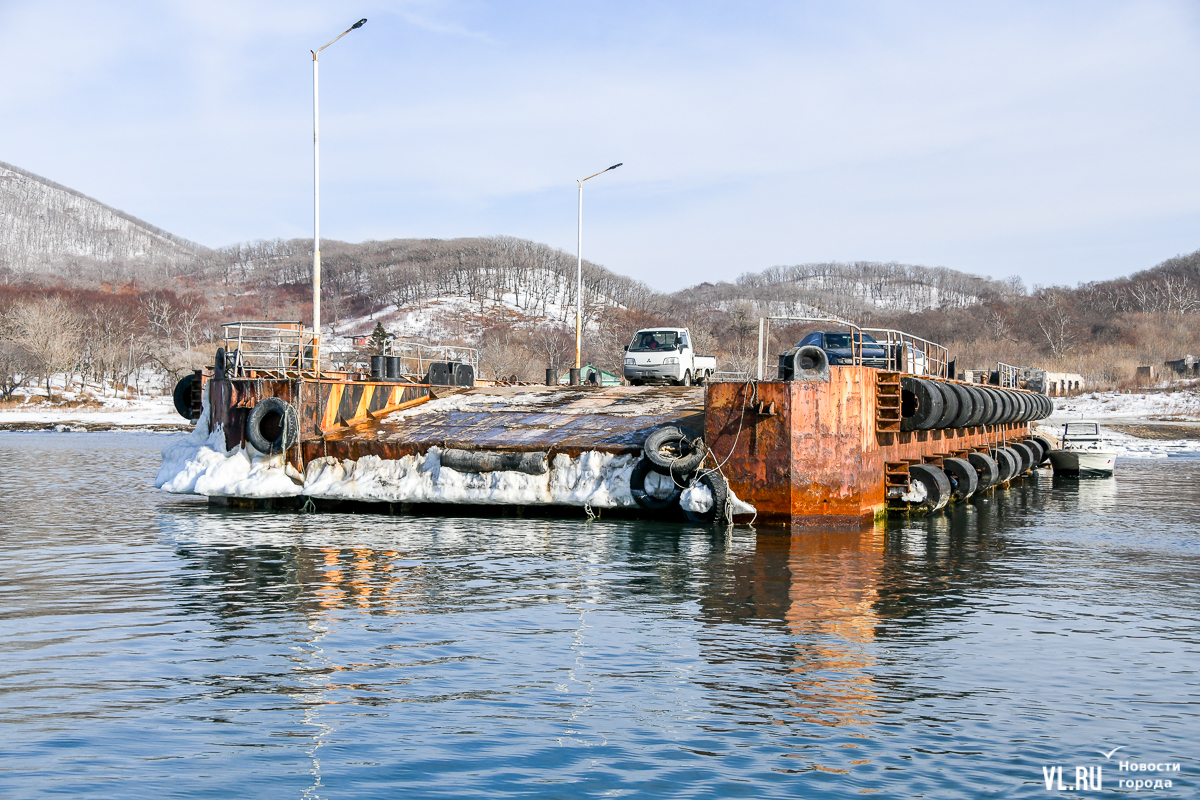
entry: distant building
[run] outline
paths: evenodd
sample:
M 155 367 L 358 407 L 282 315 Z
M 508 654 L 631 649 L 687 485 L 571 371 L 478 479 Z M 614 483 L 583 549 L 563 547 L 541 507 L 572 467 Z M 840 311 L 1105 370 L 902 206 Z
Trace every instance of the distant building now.
M 1085 384 L 1083 376 L 1075 373 L 1064 373 L 1046 372 L 1046 393 L 1051 396 L 1063 396 L 1083 391 Z
M 593 384 L 603 386 L 619 386 L 623 383 L 620 377 L 592 365 L 586 365 L 580 369 L 580 379 L 582 384 Z M 568 369 L 560 374 L 558 382 L 561 386 L 569 384 L 570 373 Z
M 1189 376 L 1195 376 L 1200 375 L 1200 359 L 1194 356 L 1189 354 L 1180 359 L 1167 361 L 1163 362 L 1165 367 L 1178 375 Z

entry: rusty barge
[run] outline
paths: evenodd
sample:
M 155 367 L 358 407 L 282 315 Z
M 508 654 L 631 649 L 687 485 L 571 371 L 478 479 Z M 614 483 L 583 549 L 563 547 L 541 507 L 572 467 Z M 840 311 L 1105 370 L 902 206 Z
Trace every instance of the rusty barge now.
M 815 348 L 794 348 L 780 357 L 779 374 L 772 379 L 711 380 L 701 387 L 486 386 L 477 384 L 472 371 L 455 362 L 404 363 L 402 356 L 367 372 L 320 370 L 310 334 L 271 322 L 267 360 L 248 343 L 247 322 L 232 340 L 229 330 L 215 365 L 180 382 L 176 405 L 198 422 L 188 445 L 166 450 L 158 484 L 168 490 L 203 494 L 220 504 L 322 508 L 373 506 L 395 512 L 489 507 L 518 513 L 540 509 L 569 514 L 613 513 L 710 521 L 735 519 L 799 527 L 858 528 L 888 513 L 929 513 L 1005 486 L 1043 463 L 1047 447 L 1030 425 L 1053 411 L 1049 398 L 1024 388 L 974 385 L 939 374 L 919 375 L 857 364 L 831 365 Z

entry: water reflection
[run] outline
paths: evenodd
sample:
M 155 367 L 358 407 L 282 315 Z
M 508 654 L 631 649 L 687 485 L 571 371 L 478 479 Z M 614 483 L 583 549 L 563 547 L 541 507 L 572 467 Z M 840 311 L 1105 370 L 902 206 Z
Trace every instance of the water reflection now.
M 124 794 L 220 796 L 444 796 L 513 794 L 679 796 L 839 796 L 874 790 L 890 796 L 962 797 L 988 785 L 1007 795 L 1040 782 L 1040 763 L 1080 763 L 1103 740 L 1187 763 L 1200 727 L 1195 711 L 1181 700 L 1197 693 L 1200 467 L 1184 460 L 1126 465 L 1113 483 L 1032 481 L 927 519 L 899 520 L 859 533 L 753 531 L 617 522 L 246 513 L 163 497 L 149 489 L 160 440 L 91 435 L 0 440 L 11 460 L 0 474 L 0 562 L 5 564 L 0 635 L 4 783 L 19 797 L 56 790 L 81 797 L 119 773 Z
M 913 627 L 947 620 L 946 610 L 961 606 L 969 612 L 972 597 L 1005 589 L 1018 576 L 1003 566 L 1013 546 L 1005 532 L 1019 528 L 1046 503 L 1048 484 L 1035 482 L 952 509 L 949 514 L 852 532 L 715 529 L 626 522 L 588 525 L 549 520 L 438 520 L 351 515 L 293 516 L 254 515 L 200 507 L 160 516 L 162 531 L 183 563 L 180 599 L 197 613 L 215 615 L 223 626 L 238 626 L 246 616 L 292 615 L 311 631 L 341 630 L 350 625 L 347 614 L 380 617 L 488 613 L 552 606 L 571 609 L 579 623 L 571 648 L 580 648 L 589 608 L 605 607 L 636 615 L 649 627 L 691 618 L 715 632 L 698 634 L 702 657 L 721 672 L 721 681 L 696 680 L 702 688 L 745 711 L 757 702 L 748 696 L 750 682 L 779 703 L 766 717 L 822 726 L 866 725 L 883 712 L 883 693 L 904 695 L 904 678 L 889 674 L 886 688 L 878 686 L 880 641 L 916 636 Z M 755 665 L 756 680 L 731 687 L 724 683 L 724 664 Z M 728 624 L 776 631 L 775 637 L 745 637 L 723 631 Z M 325 673 L 360 669 L 352 663 L 321 666 Z

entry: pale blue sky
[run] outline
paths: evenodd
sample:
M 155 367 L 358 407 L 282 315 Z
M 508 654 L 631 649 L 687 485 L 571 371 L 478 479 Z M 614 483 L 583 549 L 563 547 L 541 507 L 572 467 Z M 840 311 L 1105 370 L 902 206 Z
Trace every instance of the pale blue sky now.
M 900 260 L 1040 283 L 1073 283 L 1125 274 L 1200 247 L 1200 5 L 1182 2 L 1085 3 L 571 2 L 22 2 L 0 2 L 0 157 L 209 247 L 252 239 L 311 235 L 311 59 L 309 52 L 364 15 L 370 21 L 322 54 L 322 232 L 342 240 L 511 234 L 575 251 L 575 179 L 622 160 L 626 166 L 587 184 L 584 256 L 665 290 L 772 266 L 823 260 Z

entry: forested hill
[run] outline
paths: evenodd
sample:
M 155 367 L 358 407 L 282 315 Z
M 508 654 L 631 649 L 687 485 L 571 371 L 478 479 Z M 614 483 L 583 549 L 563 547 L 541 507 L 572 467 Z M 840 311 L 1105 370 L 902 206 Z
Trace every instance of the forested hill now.
M 75 191 L 9 164 L 0 161 L 0 267 L 14 274 L 60 272 L 73 260 L 102 263 L 137 261 L 156 264 L 194 259 L 203 248 Z
M 912 313 L 941 308 L 962 308 L 993 303 L 1007 296 L 1024 293 L 1024 288 L 1018 278 L 1000 281 L 939 267 L 861 261 L 846 263 L 831 262 L 772 267 L 757 273 L 745 272 L 734 282 L 706 283 L 676 292 L 670 296 L 681 305 L 728 310 L 733 303 L 749 301 L 759 308 L 777 315 L 811 315 L 821 313 L 850 317 L 881 312 L 903 312 Z

